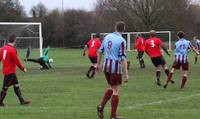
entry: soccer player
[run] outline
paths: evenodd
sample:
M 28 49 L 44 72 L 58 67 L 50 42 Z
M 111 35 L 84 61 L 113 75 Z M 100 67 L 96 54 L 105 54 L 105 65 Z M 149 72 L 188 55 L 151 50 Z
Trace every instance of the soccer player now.
M 200 51 L 200 40 L 196 38 L 198 37 L 194 36 L 193 39 L 194 43 L 194 47 L 198 50 L 199 53 Z M 196 54 L 195 59 L 195 64 L 197 64 L 198 56 Z
M 137 49 L 138 54 L 137 57 L 138 61 L 139 59 L 139 63 L 141 68 L 145 68 L 145 64 L 144 61 L 143 56 L 145 49 L 145 40 L 140 36 L 142 35 L 138 33 L 136 39 L 136 43 L 134 47 L 136 49 Z
M 43 70 L 47 70 L 52 68 L 50 64 L 51 63 L 51 59 L 50 61 L 48 54 L 49 50 L 49 45 L 44 51 L 43 56 L 37 59 L 24 59 L 24 61 L 34 62 L 40 64 L 40 66 L 43 66 L 39 69 Z M 28 50 L 27 51 L 28 53 Z
M 83 56 L 85 56 L 87 48 L 89 48 L 88 51 L 88 57 L 90 60 L 92 64 L 92 66 L 91 66 L 86 74 L 86 75 L 88 78 L 92 78 L 94 77 L 97 65 L 97 52 L 101 45 L 100 37 L 100 33 L 96 33 L 94 38 L 91 39 L 87 44 L 88 45 L 85 45 L 83 52 Z
M 167 87 L 169 82 L 170 82 L 175 71 L 176 70 L 181 68 L 179 67 L 182 67 L 183 73 L 181 87 L 181 89 L 184 88 L 186 82 L 188 78 L 188 72 L 189 68 L 188 55 L 190 49 L 192 49 L 198 56 L 199 54 L 199 53 L 192 45 L 188 40 L 183 37 L 185 37 L 185 33 L 183 31 L 179 31 L 177 34 L 178 38 L 178 40 L 175 44 L 175 59 L 170 73 L 168 77 L 165 85 L 164 86 L 165 89 Z
M 148 55 L 151 58 L 152 62 L 156 68 L 156 78 L 157 78 L 156 82 L 158 86 L 161 86 L 160 78 L 161 74 L 161 67 L 160 69 L 161 65 L 164 70 L 167 77 L 169 74 L 169 70 L 166 63 L 165 59 L 164 59 L 162 54 L 161 52 L 161 48 L 170 56 L 169 52 L 167 50 L 164 46 L 163 42 L 161 41 L 162 40 L 156 37 L 156 32 L 153 30 L 151 30 L 150 33 L 150 38 L 146 40 L 145 45 L 145 51 Z M 174 81 L 170 81 L 173 83 L 174 83 Z
M 125 23 L 121 21 L 118 21 L 115 26 L 115 30 L 116 32 L 108 34 L 104 39 L 102 44 L 98 53 L 98 64 L 97 66 L 98 72 L 101 67 L 101 61 L 103 53 L 104 55 L 104 62 L 103 67 L 105 76 L 107 80 L 109 86 L 106 90 L 101 102 L 101 104 L 97 106 L 97 113 L 100 119 L 102 119 L 104 118 L 104 114 L 103 114 L 106 103 L 111 99 L 111 115 L 110 119 L 123 119 L 116 114 L 118 113 L 116 113 L 119 101 L 119 93 L 120 87 L 122 83 L 122 66 L 124 70 L 126 75 L 126 79 L 125 82 L 128 82 L 128 77 L 129 79 L 127 66 L 126 49 L 126 42 L 124 38 L 122 36 L 122 32 L 124 32 L 125 28 Z
M 9 38 L 9 43 L 1 49 L 0 54 L 0 61 L 2 62 L 3 66 L 3 73 L 4 77 L 2 90 L 0 96 L 0 106 L 3 107 L 5 106 L 3 102 L 6 96 L 8 88 L 11 86 L 15 87 L 14 88 L 14 91 L 17 96 L 18 96 L 19 100 L 22 105 L 28 104 L 31 102 L 29 101 L 24 99 L 21 93 L 21 92 L 18 81 L 16 74 L 16 66 L 24 72 L 28 71 L 27 70 L 21 63 L 17 55 L 17 52 L 14 46 L 16 43 L 16 37 L 13 35 L 12 34 Z

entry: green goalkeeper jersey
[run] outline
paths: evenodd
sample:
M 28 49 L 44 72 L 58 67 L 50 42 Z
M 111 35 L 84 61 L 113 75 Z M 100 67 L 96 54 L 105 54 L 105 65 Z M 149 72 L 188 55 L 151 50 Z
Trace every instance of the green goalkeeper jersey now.
M 48 51 L 49 53 L 49 47 L 47 48 L 45 48 L 43 54 L 44 52 L 43 56 L 43 60 L 46 62 L 50 61 L 49 60 Z

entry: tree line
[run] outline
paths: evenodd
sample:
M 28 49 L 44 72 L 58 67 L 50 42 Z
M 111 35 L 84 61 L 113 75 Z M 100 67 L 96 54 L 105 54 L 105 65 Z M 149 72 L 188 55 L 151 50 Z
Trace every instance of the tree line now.
M 182 30 L 188 34 L 188 38 L 194 35 L 200 35 L 200 7 L 198 3 L 194 3 L 190 0 L 97 0 L 95 7 L 92 11 L 87 11 L 80 9 L 67 9 L 63 12 L 58 9 L 48 10 L 46 6 L 41 3 L 31 8 L 30 13 L 31 17 L 25 13 L 24 8 L 18 0 L 0 0 L 0 21 L 9 22 L 13 21 L 42 22 L 43 26 L 43 32 L 44 46 L 49 45 L 53 47 L 80 47 L 86 43 L 90 38 L 90 34 L 94 32 L 112 32 L 114 23 L 119 20 L 124 20 L 127 26 L 127 31 L 148 31 L 152 29 L 159 30 L 175 31 Z

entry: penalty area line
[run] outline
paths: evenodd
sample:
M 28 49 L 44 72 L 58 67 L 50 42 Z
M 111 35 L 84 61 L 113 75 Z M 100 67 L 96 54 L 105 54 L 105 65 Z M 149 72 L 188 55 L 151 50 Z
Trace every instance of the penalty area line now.
M 190 99 L 191 98 L 200 96 L 200 93 L 196 94 L 194 94 L 192 95 L 179 97 L 171 99 L 165 100 L 161 100 L 153 102 L 141 104 L 137 104 L 133 106 L 129 106 L 124 108 L 125 109 L 131 110 L 132 109 L 136 109 L 144 106 L 148 106 L 160 104 L 171 102 L 182 100 Z

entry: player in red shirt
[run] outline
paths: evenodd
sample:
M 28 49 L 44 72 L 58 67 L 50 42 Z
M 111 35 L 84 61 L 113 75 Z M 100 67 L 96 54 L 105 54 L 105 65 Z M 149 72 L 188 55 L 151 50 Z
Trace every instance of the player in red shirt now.
M 148 55 L 151 58 L 152 62 L 156 68 L 156 74 L 157 82 L 156 80 L 157 85 L 161 86 L 160 80 L 161 70 L 161 65 L 164 70 L 165 70 L 165 73 L 168 77 L 169 73 L 169 70 L 165 60 L 163 57 L 160 49 L 162 48 L 167 54 L 168 55 L 170 56 L 169 52 L 167 50 L 164 46 L 163 42 L 158 38 L 156 36 L 156 32 L 153 30 L 151 30 L 150 33 L 150 38 L 146 40 L 145 45 L 145 51 Z M 171 81 L 171 83 L 174 83 L 174 81 Z
M 136 41 L 134 48 L 136 49 L 138 53 L 137 58 L 139 60 L 140 66 L 141 68 L 145 68 L 145 64 L 144 61 L 143 56 L 145 49 L 145 41 L 141 36 L 141 34 L 137 34 Z
M 16 75 L 16 65 L 20 69 L 25 72 L 27 71 L 26 69 L 21 63 L 17 55 L 17 52 L 14 46 L 16 43 L 16 37 L 13 35 L 12 34 L 9 38 L 9 43 L 1 49 L 0 54 L 0 61 L 2 62 L 3 66 L 3 76 L 4 74 L 3 87 L 0 96 L 0 106 L 3 107 L 5 106 L 3 102 L 6 96 L 8 88 L 13 85 L 15 94 L 18 96 L 19 100 L 22 105 L 28 104 L 31 102 L 29 101 L 24 99 L 22 96 L 18 81 Z
M 83 56 L 85 56 L 87 48 L 89 48 L 88 51 L 88 57 L 90 60 L 92 64 L 92 66 L 91 66 L 86 74 L 86 75 L 88 78 L 92 78 L 94 77 L 97 65 L 97 52 L 101 45 L 100 37 L 100 33 L 96 33 L 95 37 L 90 40 L 87 44 L 88 45 L 85 45 L 83 53 Z

